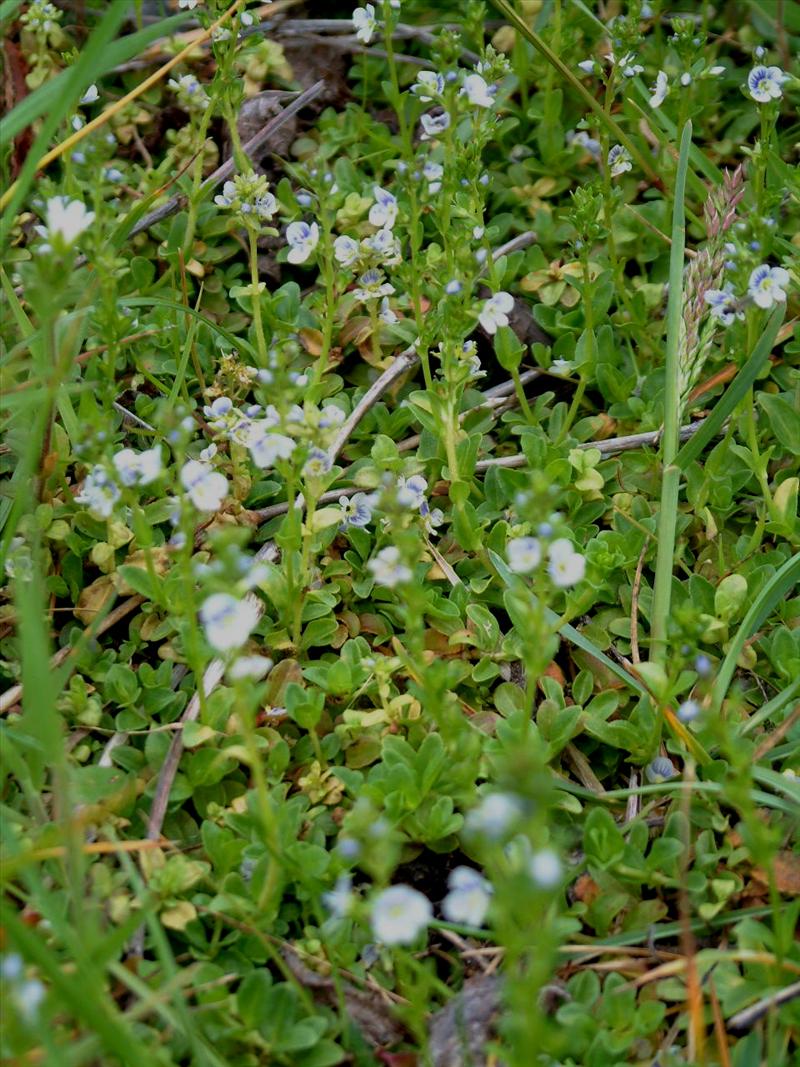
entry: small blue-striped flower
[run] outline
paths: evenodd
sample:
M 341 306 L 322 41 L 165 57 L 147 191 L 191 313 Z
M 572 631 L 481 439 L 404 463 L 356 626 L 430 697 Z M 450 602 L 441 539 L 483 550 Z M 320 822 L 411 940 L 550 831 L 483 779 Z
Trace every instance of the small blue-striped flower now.
M 565 538 L 559 538 L 551 543 L 548 549 L 548 572 L 554 584 L 561 588 L 567 588 L 580 582 L 584 578 L 586 561 L 583 555 L 575 551 L 570 541 Z
M 119 489 L 103 466 L 97 465 L 88 473 L 81 490 L 75 497 L 76 503 L 85 505 L 91 513 L 100 518 L 106 519 L 111 516 L 115 504 L 121 495 Z
M 338 263 L 345 267 L 349 267 L 355 264 L 359 259 L 361 250 L 359 243 L 349 236 L 341 235 L 334 240 L 334 255 Z
M 632 160 L 628 150 L 623 146 L 618 144 L 613 146 L 608 153 L 607 162 L 612 177 L 616 177 L 632 169 Z
M 290 459 L 295 449 L 296 443 L 292 438 L 278 433 L 264 432 L 256 425 L 254 431 L 248 438 L 247 445 L 253 462 L 262 469 L 272 467 L 280 459 Z
M 369 214 L 369 223 L 381 229 L 391 230 L 397 218 L 398 212 L 397 200 L 391 193 L 376 184 L 373 188 L 373 194 L 376 202 L 371 208 Z
M 780 67 L 759 65 L 750 70 L 747 81 L 749 93 L 756 102 L 763 103 L 769 103 L 773 100 L 782 98 L 783 93 L 782 86 L 787 77 Z
M 561 861 L 555 850 L 544 848 L 533 853 L 528 863 L 528 872 L 532 880 L 539 888 L 546 889 L 555 888 L 561 882 L 563 869 Z
M 618 60 L 618 65 L 624 77 L 631 78 L 643 72 L 645 67 L 635 62 L 636 56 L 632 53 L 628 53 Z
M 372 520 L 372 512 L 367 495 L 362 492 L 351 497 L 343 496 L 339 497 L 339 505 L 343 514 L 342 529 L 351 526 L 361 528 L 366 527 Z
M 449 892 L 442 902 L 442 910 L 447 920 L 480 928 L 483 923 L 490 905 L 493 889 L 490 883 L 475 869 L 467 866 L 457 866 L 448 877 Z
M 423 114 L 420 120 L 423 129 L 422 140 L 430 140 L 438 138 L 450 125 L 451 120 L 448 112 L 444 111 L 439 115 Z
M 248 598 L 242 600 L 225 593 L 216 593 L 205 599 L 200 609 L 200 618 L 207 641 L 215 651 L 225 653 L 244 645 L 258 621 L 260 612 L 254 599 Z
M 123 449 L 113 457 L 113 465 L 122 484 L 126 486 L 147 485 L 156 480 L 161 473 L 162 467 L 161 447 L 157 445 L 152 448 L 139 453 L 131 449 Z
M 485 795 L 478 806 L 472 809 L 466 817 L 466 828 L 469 833 L 482 836 L 492 840 L 497 840 L 505 836 L 523 813 L 523 807 L 518 797 L 510 793 L 496 792 Z
M 711 316 L 724 326 L 729 326 L 737 319 L 743 319 L 744 315 L 736 296 L 730 283 L 726 283 L 722 290 L 709 290 L 704 293 L 704 301 L 709 306 Z
M 354 289 L 352 294 L 357 301 L 366 302 L 392 295 L 396 290 L 390 283 L 386 282 L 384 274 L 379 270 L 373 268 L 363 273 L 358 280 L 359 284 L 358 288 Z
M 760 308 L 768 309 L 778 303 L 786 302 L 786 289 L 790 281 L 790 274 L 782 267 L 771 267 L 767 264 L 761 264 L 752 271 L 748 283 L 748 293 L 755 304 Z
M 224 475 L 214 470 L 210 464 L 195 460 L 189 460 L 183 466 L 180 473 L 181 482 L 193 506 L 199 511 L 209 512 L 218 510 L 228 492 L 228 482 Z
M 669 83 L 667 74 L 660 69 L 657 74 L 655 83 L 651 89 L 651 94 L 649 102 L 651 107 L 655 109 L 659 108 L 664 101 L 669 91 Z
M 495 102 L 494 98 L 485 80 L 480 74 L 472 73 L 465 77 L 461 93 L 465 95 L 469 103 L 473 106 L 485 108 L 490 108 L 494 106 Z
M 675 766 L 669 758 L 665 757 L 657 757 L 645 767 L 645 776 L 650 783 L 660 783 L 671 779 L 676 776 L 677 772 Z
M 437 97 L 441 96 L 444 90 L 445 82 L 444 78 L 441 74 L 431 71 L 423 70 L 418 73 L 415 84 L 411 86 L 411 90 L 412 94 L 416 95 L 421 102 L 425 103 L 430 102 Z
M 444 170 L 442 165 L 432 161 L 427 161 L 423 167 L 423 177 L 428 183 L 428 192 L 432 195 L 440 191 L 442 184 L 441 180 L 443 176 Z
M 599 160 L 601 153 L 601 146 L 599 141 L 591 137 L 587 131 L 582 130 L 576 131 L 568 131 L 566 135 L 566 141 L 568 145 L 582 147 L 594 160 Z
M 433 910 L 429 900 L 421 893 L 406 885 L 399 884 L 391 887 L 379 894 L 373 904 L 371 914 L 371 923 L 374 935 L 378 941 L 388 945 L 397 944 L 412 944 L 427 927 L 433 916 Z
M 184 74 L 175 79 L 170 79 L 167 84 L 176 95 L 180 106 L 188 111 L 205 109 L 209 102 L 209 98 L 202 85 L 193 74 Z
M 334 889 L 323 893 L 322 900 L 328 911 L 336 918 L 345 918 L 352 909 L 355 902 L 355 896 L 352 890 L 352 877 L 347 874 L 342 874 L 337 879 Z
M 352 18 L 353 26 L 356 32 L 357 39 L 364 44 L 370 43 L 377 27 L 377 21 L 375 17 L 375 9 L 372 4 L 368 3 L 362 8 L 357 8 L 353 11 Z
M 497 332 L 498 328 L 508 326 L 509 322 L 508 314 L 514 309 L 514 298 L 508 292 L 499 291 L 486 300 L 479 314 L 479 323 L 488 334 L 493 335 Z
M 286 231 L 286 237 L 289 248 L 287 259 L 291 264 L 301 264 L 306 262 L 313 253 L 319 241 L 319 228 L 316 222 L 309 224 L 303 221 L 290 223 Z
M 701 712 L 701 708 L 699 703 L 692 699 L 688 699 L 680 704 L 677 709 L 677 717 L 682 723 L 687 724 L 695 720 Z
M 367 565 L 376 583 L 389 588 L 393 588 L 399 584 L 410 581 L 413 576 L 411 569 L 402 562 L 400 551 L 396 546 L 388 546 L 379 552 Z
M 306 478 L 319 479 L 329 472 L 332 466 L 332 461 L 326 452 L 318 448 L 312 448 L 303 467 L 303 473 Z
M 463 289 L 463 283 L 457 279 L 452 279 L 446 283 L 444 290 L 447 295 L 458 295 Z
M 542 558 L 542 552 L 540 542 L 531 536 L 511 539 L 507 544 L 507 555 L 510 569 L 519 574 L 528 574 L 532 572 L 540 565 Z
M 413 475 L 407 479 L 401 475 L 397 480 L 396 487 L 396 499 L 400 506 L 416 510 L 420 508 L 425 501 L 425 495 L 428 485 L 426 479 L 420 475 Z

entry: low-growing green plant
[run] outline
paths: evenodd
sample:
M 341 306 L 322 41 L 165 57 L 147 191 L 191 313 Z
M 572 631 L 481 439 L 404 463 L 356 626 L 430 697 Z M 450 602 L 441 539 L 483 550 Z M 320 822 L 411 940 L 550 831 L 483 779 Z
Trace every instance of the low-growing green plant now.
M 799 415 L 796 312 L 798 195 L 793 120 L 800 21 L 794 8 L 761 0 L 675 15 L 656 0 L 597 5 L 571 0 L 444 4 L 390 0 L 316 17 L 315 6 L 190 0 L 104 9 L 11 0 L 0 5 L 13 107 L 4 120 L 2 383 L 4 493 L 0 496 L 3 846 L 0 988 L 7 1007 L 0 1047 L 9 1063 L 328 1066 L 332 1065 L 788 1065 L 798 1057 L 797 829 L 800 795 Z

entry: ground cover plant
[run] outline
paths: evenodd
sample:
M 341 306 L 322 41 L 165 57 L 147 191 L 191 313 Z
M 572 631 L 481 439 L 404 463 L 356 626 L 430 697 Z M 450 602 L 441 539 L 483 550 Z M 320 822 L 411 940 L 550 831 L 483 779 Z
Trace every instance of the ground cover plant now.
M 337 4 L 143 0 L 105 4 L 4 0 L 3 240 L 0 644 L 3 850 L 0 953 L 4 1064 L 356 1067 L 795 1065 L 800 1055 L 800 951 L 798 944 L 800 769 L 800 382 L 797 334 L 799 6 L 779 0 L 729 0 L 673 6 L 659 0 L 545 0 Z

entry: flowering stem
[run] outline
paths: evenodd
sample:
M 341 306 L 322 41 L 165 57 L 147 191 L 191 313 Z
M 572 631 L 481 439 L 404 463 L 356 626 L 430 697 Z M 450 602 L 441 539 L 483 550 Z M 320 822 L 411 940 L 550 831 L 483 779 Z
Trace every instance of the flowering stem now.
M 667 623 L 669 618 L 678 504 L 681 471 L 675 462 L 679 446 L 680 420 L 680 343 L 682 328 L 685 231 L 684 199 L 692 129 L 691 122 L 687 121 L 682 132 L 673 206 L 668 302 L 664 399 L 664 418 L 662 438 L 662 463 L 663 469 L 661 498 L 658 521 L 658 544 L 654 588 L 650 656 L 650 661 L 664 665 L 667 654 Z
M 251 282 L 251 296 L 253 311 L 253 319 L 256 335 L 256 345 L 261 366 L 266 367 L 268 362 L 266 342 L 263 327 L 259 287 L 257 236 L 255 229 L 248 227 L 249 251 Z

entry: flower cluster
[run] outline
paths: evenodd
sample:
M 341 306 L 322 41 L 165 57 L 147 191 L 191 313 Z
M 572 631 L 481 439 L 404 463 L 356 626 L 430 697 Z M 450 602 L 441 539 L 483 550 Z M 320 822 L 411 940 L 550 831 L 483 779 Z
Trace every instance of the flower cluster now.
M 550 543 L 547 549 L 547 571 L 554 585 L 560 588 L 568 588 L 580 582 L 584 578 L 586 564 L 585 557 L 576 551 L 570 541 L 565 538 L 558 538 Z M 521 574 L 530 574 L 539 568 L 543 558 L 542 544 L 536 537 L 519 537 L 509 541 L 507 547 L 509 565 L 512 571 Z
M 209 98 L 204 88 L 193 74 L 185 74 L 168 81 L 168 86 L 176 95 L 179 105 L 190 113 L 204 111 L 209 103 Z
M 266 177 L 252 172 L 236 175 L 232 181 L 226 181 L 223 186 L 223 192 L 215 197 L 215 202 L 218 206 L 228 209 L 237 214 L 243 225 L 259 229 L 261 222 L 271 220 L 277 210 L 277 201 L 270 191 Z

